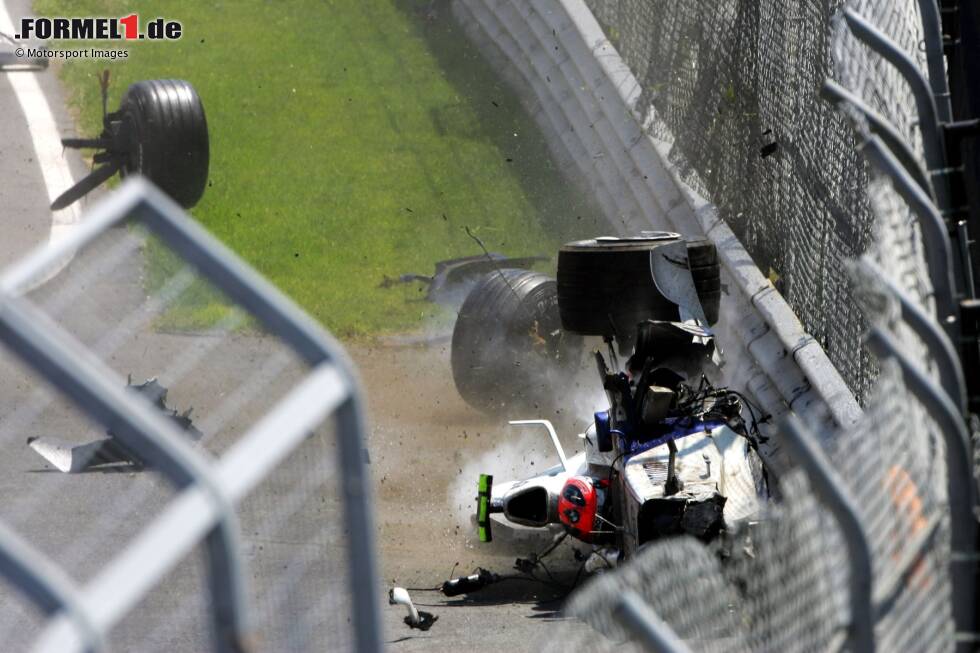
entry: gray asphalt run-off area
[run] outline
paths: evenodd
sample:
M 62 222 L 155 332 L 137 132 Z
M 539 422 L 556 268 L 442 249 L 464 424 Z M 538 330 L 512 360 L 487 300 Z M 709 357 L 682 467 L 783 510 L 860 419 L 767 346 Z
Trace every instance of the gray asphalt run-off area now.
M 478 544 L 472 520 L 478 471 L 523 475 L 556 462 L 544 432 L 509 428 L 506 420 L 546 417 L 526 414 L 486 417 L 461 402 L 452 384 L 447 340 L 438 338 L 429 344 L 346 343 L 362 377 L 369 410 L 368 446 L 374 494 L 384 637 L 390 650 L 535 650 L 567 629 L 584 627 L 561 616 L 563 590 L 519 579 L 501 583 L 471 597 L 448 599 L 430 590 L 452 575 L 464 575 L 479 566 L 508 575 L 516 557 L 545 549 L 551 540 L 546 534 L 498 532 L 494 545 Z M 32 302 L 110 367 L 121 381 L 158 377 L 169 389 L 168 404 L 182 412 L 192 406 L 194 423 L 204 432 L 201 448 L 218 456 L 303 376 L 304 368 L 280 342 L 233 318 L 201 332 L 168 331 L 166 297 L 198 282 L 180 274 L 148 293 L 148 244 L 131 228 L 116 228 L 80 254 L 54 278 L 28 295 Z M 80 444 L 105 433 L 5 350 L 0 353 L 0 518 L 82 585 L 93 578 L 162 510 L 175 491 L 156 472 L 119 465 L 72 475 L 59 473 L 25 444 L 28 437 L 43 436 Z M 333 431 L 326 423 L 241 505 L 239 513 L 255 629 L 255 650 L 340 650 L 353 648 L 343 525 Z M 5 229 L 0 245 L 0 265 L 5 267 L 48 239 L 51 222 L 48 196 L 22 113 L 6 76 L 0 75 L 0 197 Z M 208 649 L 209 605 L 203 551 L 194 551 L 113 632 L 109 645 L 117 651 L 199 651 Z M 10 586 L 0 587 L 0 633 L 5 651 L 28 650 L 45 622 Z M 409 587 L 419 608 L 435 613 L 439 620 L 425 633 L 404 625 L 404 608 L 386 605 L 387 590 L 394 584 Z M 54 70 L 36 75 L 63 134 L 75 134 Z M 570 582 L 579 566 L 565 544 L 549 558 L 558 583 Z M 567 450 L 576 449 L 575 433 L 586 425 L 567 416 L 555 416 Z M 73 151 L 65 152 L 78 178 L 87 166 Z

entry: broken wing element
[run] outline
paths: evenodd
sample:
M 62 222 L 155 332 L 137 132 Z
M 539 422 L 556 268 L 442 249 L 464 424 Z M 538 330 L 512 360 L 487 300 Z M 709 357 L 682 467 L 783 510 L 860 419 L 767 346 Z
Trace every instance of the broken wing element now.
M 75 444 L 52 438 L 32 437 L 27 438 L 27 444 L 58 470 L 67 473 L 78 473 L 97 466 L 122 463 L 138 468 L 145 467 L 145 462 L 116 438 L 114 433 L 109 429 L 107 436 L 84 444 Z M 127 385 L 127 389 L 138 394 L 149 402 L 163 414 L 175 423 L 186 436 L 195 441 L 201 439 L 202 433 L 191 423 L 191 408 L 181 414 L 166 405 L 168 390 L 153 377 L 143 383 L 135 384 L 130 379 Z
M 76 445 L 51 438 L 29 437 L 26 443 L 59 471 L 67 473 L 77 473 L 97 465 L 125 462 L 133 464 L 132 456 L 115 443 L 114 438 L 107 437 L 83 444 Z

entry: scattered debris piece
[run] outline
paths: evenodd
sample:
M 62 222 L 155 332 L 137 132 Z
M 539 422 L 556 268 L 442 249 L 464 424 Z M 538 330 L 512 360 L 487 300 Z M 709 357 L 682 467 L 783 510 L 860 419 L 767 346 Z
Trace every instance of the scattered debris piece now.
M 31 436 L 27 440 L 27 444 L 47 461 L 60 471 L 67 473 L 75 473 L 82 472 L 97 466 L 124 463 L 137 468 L 143 468 L 147 463 L 138 455 L 122 443 L 110 429 L 105 437 L 82 444 L 73 444 L 52 438 Z M 130 377 L 127 383 L 127 389 L 138 394 L 155 406 L 158 410 L 175 423 L 178 428 L 192 440 L 197 441 L 202 437 L 202 433 L 193 425 L 191 417 L 192 408 L 182 413 L 170 408 L 166 404 L 168 389 L 153 378 L 135 385 Z
M 396 605 L 403 605 L 407 607 L 408 614 L 404 619 L 405 624 L 412 628 L 427 631 L 438 620 L 438 616 L 428 612 L 417 610 L 413 603 L 407 590 L 404 588 L 395 586 L 389 592 L 389 604 Z
M 763 159 L 775 153 L 779 147 L 778 141 L 773 137 L 771 142 L 764 145 L 760 148 L 760 155 Z M 763 134 L 763 136 L 772 136 L 772 129 L 767 129 Z
M 448 597 L 453 597 L 474 592 L 482 589 L 500 580 L 499 576 L 483 568 L 477 568 L 476 572 L 468 576 L 459 577 L 448 580 L 443 583 L 441 587 L 442 593 Z
M 403 274 L 396 278 L 385 277 L 379 286 L 386 289 L 395 285 L 419 281 L 428 284 L 426 299 L 431 302 L 450 307 L 458 308 L 481 276 L 502 268 L 519 268 L 528 267 L 549 259 L 543 256 L 534 256 L 513 258 L 497 253 L 492 253 L 488 255 L 478 255 L 440 261 L 435 264 L 435 272 L 432 276 L 412 273 Z

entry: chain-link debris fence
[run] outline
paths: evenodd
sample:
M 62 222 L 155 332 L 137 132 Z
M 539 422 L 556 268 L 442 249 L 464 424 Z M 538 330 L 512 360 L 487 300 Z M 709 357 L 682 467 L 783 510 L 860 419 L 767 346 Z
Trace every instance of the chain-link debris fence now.
M 864 324 L 844 269 L 844 261 L 863 253 L 875 237 L 867 190 L 868 168 L 855 148 L 854 130 L 832 105 L 819 97 L 825 78 L 835 79 L 895 123 L 917 153 L 922 149 L 915 130 L 915 103 L 896 71 L 852 37 L 837 17 L 844 4 L 838 0 L 780 2 L 749 0 L 586 0 L 641 86 L 640 107 L 646 107 L 649 133 L 671 144 L 671 158 L 684 180 L 716 205 L 761 269 L 782 292 L 807 329 L 819 341 L 854 392 L 863 400 L 875 377 L 875 362 L 860 342 Z M 860 0 L 849 5 L 892 38 L 925 69 L 920 20 L 915 1 Z

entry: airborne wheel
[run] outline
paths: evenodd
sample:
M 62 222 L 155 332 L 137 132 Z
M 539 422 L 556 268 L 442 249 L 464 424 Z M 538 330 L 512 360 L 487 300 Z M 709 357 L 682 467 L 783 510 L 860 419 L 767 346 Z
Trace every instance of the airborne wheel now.
M 52 202 L 52 210 L 59 210 L 76 201 L 118 172 L 122 176 L 141 173 L 184 208 L 191 208 L 200 200 L 207 184 L 209 164 L 209 141 L 206 117 L 201 99 L 192 85 L 184 80 L 166 79 L 135 82 L 126 90 L 118 112 L 104 113 L 102 134 L 96 139 L 62 139 L 63 146 L 75 148 L 98 148 L 92 160 L 100 166 Z M 109 77 L 103 75 L 100 79 L 103 92 L 103 110 Z
M 661 248 L 675 245 L 682 240 L 678 234 L 669 232 L 648 232 L 641 236 L 629 238 L 600 238 L 569 243 L 560 248 L 558 263 L 558 298 L 562 327 L 574 333 L 617 338 L 623 351 L 627 351 L 637 324 L 646 320 L 675 321 L 679 319 L 678 307 L 661 293 L 653 279 L 650 269 L 651 255 Z M 678 261 L 690 269 L 696 290 L 709 324 L 717 320 L 720 291 L 720 273 L 715 245 L 706 239 L 686 243 L 687 260 Z

